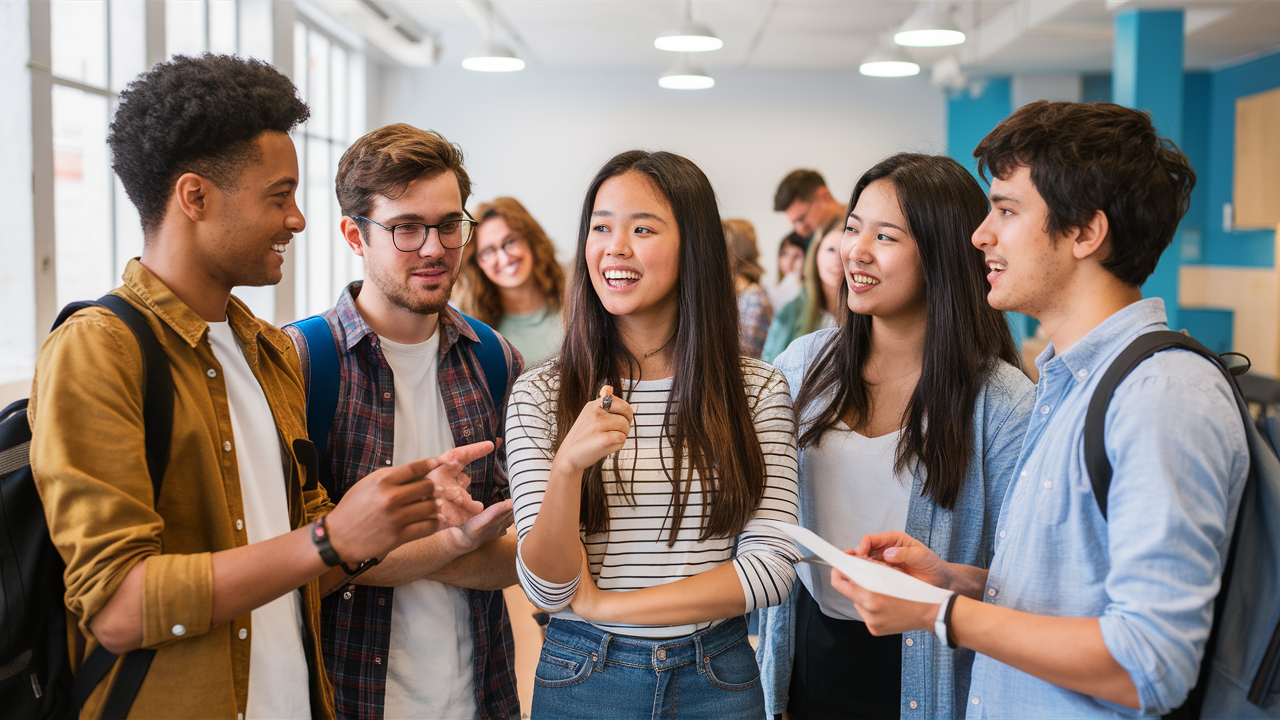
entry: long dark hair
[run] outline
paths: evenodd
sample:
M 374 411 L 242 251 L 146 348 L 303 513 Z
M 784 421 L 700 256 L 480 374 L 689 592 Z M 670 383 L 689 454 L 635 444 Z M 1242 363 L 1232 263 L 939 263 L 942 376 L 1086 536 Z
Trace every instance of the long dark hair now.
M 947 157 L 900 153 L 880 162 L 860 177 L 849 203 L 850 213 L 866 187 L 883 178 L 892 183 L 921 259 L 927 315 L 921 376 L 902 418 L 903 431 L 898 442 L 895 467 L 900 474 L 917 462 L 926 470 L 923 493 L 948 511 L 955 506 L 970 460 L 972 441 L 972 414 L 977 395 L 998 360 L 1021 366 L 1005 317 L 987 304 L 984 255 L 971 244 L 971 236 L 987 214 L 988 202 L 977 181 L 958 163 Z M 847 311 L 848 283 L 840 291 L 840 303 L 846 308 L 844 322 L 804 380 L 796 401 L 797 417 L 830 392 L 834 396 L 800 435 L 801 448 L 815 444 L 843 418 L 852 418 L 851 427 L 857 427 L 870 417 L 870 395 L 863 371 L 870 354 L 872 317 Z
M 620 390 L 623 370 L 630 381 L 639 380 L 640 363 L 622 342 L 612 315 L 605 309 L 593 288 L 586 260 L 586 247 L 597 193 L 606 180 L 633 171 L 649 179 L 671 206 L 679 233 L 679 256 L 677 316 L 672 343 L 673 386 L 664 417 L 664 435 L 670 439 L 675 461 L 664 468 L 672 484 L 673 498 L 669 544 L 673 544 L 686 513 L 694 471 L 702 482 L 702 539 L 737 535 L 759 502 L 764 490 L 764 457 L 751 419 L 738 343 L 738 314 L 728 253 L 713 189 L 703 172 L 687 158 L 665 152 L 629 151 L 611 158 L 593 178 L 584 200 L 566 311 L 566 334 L 554 369 L 559 378 L 559 393 L 555 405 L 557 432 L 552 448 L 557 451 L 582 408 L 607 383 Z M 608 531 L 609 522 L 602 460 L 584 473 L 580 516 L 583 531 L 592 534 Z M 619 470 L 615 454 L 612 469 Z

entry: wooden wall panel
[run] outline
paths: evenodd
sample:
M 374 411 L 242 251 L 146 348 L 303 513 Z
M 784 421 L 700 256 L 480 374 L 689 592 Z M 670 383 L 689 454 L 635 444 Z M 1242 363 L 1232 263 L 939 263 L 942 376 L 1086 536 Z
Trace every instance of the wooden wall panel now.
M 1234 225 L 1243 228 L 1275 227 L 1280 224 L 1280 88 L 1263 93 L 1239 98 L 1236 103 L 1234 194 Z

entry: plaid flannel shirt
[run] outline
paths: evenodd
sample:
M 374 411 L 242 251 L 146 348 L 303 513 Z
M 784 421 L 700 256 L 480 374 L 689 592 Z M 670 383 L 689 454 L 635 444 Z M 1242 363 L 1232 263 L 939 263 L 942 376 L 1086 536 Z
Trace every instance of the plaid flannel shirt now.
M 391 464 L 394 441 L 394 389 L 392 372 L 382 353 L 378 337 L 358 313 L 355 303 L 362 282 L 348 284 L 335 307 L 323 313 L 338 344 L 341 372 L 339 400 L 320 471 L 334 501 L 339 501 L 348 487 L 367 474 Z M 352 720 L 380 720 L 383 716 L 392 615 L 393 588 L 351 584 L 323 599 L 321 637 L 326 668 L 334 685 L 337 717 Z M 499 399 L 500 406 L 490 401 L 485 376 L 470 344 L 479 342 L 473 330 L 456 310 L 448 306 L 440 315 L 439 382 L 455 445 L 491 440 L 500 444 L 506 398 Z M 480 719 L 519 718 L 520 714 L 515 680 L 512 629 L 501 592 L 465 590 L 471 611 L 471 635 L 474 645 L 474 683 Z M 471 496 L 488 506 L 510 497 L 502 448 L 468 466 Z M 523 368 L 523 358 L 499 335 L 508 370 L 507 395 Z

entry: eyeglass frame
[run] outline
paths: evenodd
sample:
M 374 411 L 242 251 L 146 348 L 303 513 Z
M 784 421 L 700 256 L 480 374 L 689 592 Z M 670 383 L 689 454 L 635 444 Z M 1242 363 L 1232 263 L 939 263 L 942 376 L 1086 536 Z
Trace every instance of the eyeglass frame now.
M 501 244 L 496 246 L 491 246 L 482 250 L 478 250 L 475 255 L 477 264 L 482 266 L 488 264 L 488 260 L 495 258 L 498 250 L 500 250 L 509 256 L 513 253 L 507 249 L 510 244 L 513 248 L 522 245 L 527 245 L 523 237 L 518 235 L 513 235 L 512 237 Z M 491 253 L 487 259 L 484 253 Z
M 431 230 L 435 229 L 437 233 L 437 238 L 441 246 L 447 250 L 462 249 L 474 236 L 479 223 L 464 212 L 464 218 L 455 218 L 431 225 L 425 223 L 411 222 L 399 223 L 389 227 L 363 216 L 350 216 L 353 220 L 367 222 L 377 226 L 391 233 L 393 245 L 398 251 L 409 253 L 418 252 L 425 245 Z M 402 249 L 395 241 L 395 230 L 400 227 L 414 225 L 424 227 L 422 243 L 413 249 L 408 250 Z M 455 247 L 446 246 L 440 231 L 439 226 L 455 222 L 470 224 L 470 230 L 462 244 Z

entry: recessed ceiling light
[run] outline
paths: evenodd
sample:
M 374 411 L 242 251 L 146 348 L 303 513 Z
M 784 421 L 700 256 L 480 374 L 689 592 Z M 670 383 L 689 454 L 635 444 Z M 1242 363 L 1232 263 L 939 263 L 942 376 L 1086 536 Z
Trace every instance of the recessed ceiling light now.
M 679 62 L 663 73 L 658 82 L 661 87 L 668 89 L 680 89 L 684 90 L 707 89 L 715 86 L 715 81 L 706 72 L 686 58 L 682 58 Z
M 921 2 L 894 35 L 894 42 L 900 46 L 921 47 L 934 47 L 958 45 L 965 42 L 966 36 L 956 25 L 949 11 L 935 2 Z
M 485 42 L 477 49 L 468 54 L 462 61 L 462 66 L 469 70 L 487 72 L 509 72 L 522 70 L 525 66 L 525 62 L 514 54 L 510 48 L 500 43 L 491 40 Z

